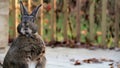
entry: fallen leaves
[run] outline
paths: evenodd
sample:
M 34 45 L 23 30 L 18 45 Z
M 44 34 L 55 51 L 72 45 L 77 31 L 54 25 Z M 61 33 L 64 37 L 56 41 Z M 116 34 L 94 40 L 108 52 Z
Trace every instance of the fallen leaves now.
M 90 43 L 86 43 L 78 42 L 75 40 L 69 40 L 65 41 L 51 41 L 47 43 L 46 42 L 46 46 L 51 46 L 52 48 L 57 47 L 64 47 L 77 48 L 84 48 L 92 50 L 95 50 L 99 48 L 99 46 L 93 45 Z
M 74 64 L 75 65 L 81 65 L 81 62 L 78 60 L 76 60 Z
M 72 58 L 71 60 L 70 58 L 70 62 L 73 62 L 75 66 L 76 65 L 81 65 L 81 64 L 80 60 L 76 60 Z
M 95 63 L 102 63 L 99 59 L 93 58 L 89 58 L 91 59 L 86 59 L 82 61 L 85 63 L 90 63 L 88 64 Z
M 98 63 L 109 62 L 113 62 L 109 64 L 110 68 L 113 68 L 113 64 L 114 60 L 110 59 L 102 58 L 98 59 L 96 58 L 92 58 L 84 59 L 81 61 L 77 59 L 77 60 L 73 58 L 69 60 L 71 61 L 69 62 L 73 62 L 74 65 L 81 65 L 85 63 L 88 64 Z M 119 66 L 120 66 L 120 65 L 119 64 Z
M 106 62 L 114 62 L 114 60 L 103 58 L 102 58 L 99 60 Z
M 113 63 L 112 63 L 108 65 L 111 67 L 109 68 L 114 68 Z

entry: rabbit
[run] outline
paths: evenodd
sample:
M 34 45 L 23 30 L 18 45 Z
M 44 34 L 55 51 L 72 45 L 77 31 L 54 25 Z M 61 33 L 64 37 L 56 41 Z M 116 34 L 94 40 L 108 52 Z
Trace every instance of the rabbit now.
M 37 32 L 38 29 L 36 24 L 35 23 L 37 13 L 41 5 L 40 5 L 34 9 L 32 13 L 30 14 L 28 14 L 27 10 L 23 4 L 21 0 L 20 2 L 21 18 L 21 23 L 18 25 L 17 30 L 19 34 L 17 37 L 12 43 L 4 59 L 3 64 L 3 68 L 45 68 L 46 64 L 45 49 L 45 44 L 41 37 Z

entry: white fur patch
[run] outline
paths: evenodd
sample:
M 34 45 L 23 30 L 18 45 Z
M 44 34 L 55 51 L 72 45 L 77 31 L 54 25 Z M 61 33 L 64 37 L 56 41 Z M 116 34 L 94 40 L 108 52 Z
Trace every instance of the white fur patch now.
M 32 33 L 32 30 L 29 28 L 26 29 L 28 30 L 24 30 L 24 28 L 21 28 L 21 32 L 24 36 L 26 33 L 26 32 L 30 34 Z
M 29 28 L 28 28 L 27 32 L 31 34 L 32 32 L 33 31 Z
M 23 28 L 21 28 L 21 33 L 24 34 L 25 34 L 25 32 Z
M 28 68 L 36 68 L 37 62 L 38 61 L 29 61 L 28 64 Z

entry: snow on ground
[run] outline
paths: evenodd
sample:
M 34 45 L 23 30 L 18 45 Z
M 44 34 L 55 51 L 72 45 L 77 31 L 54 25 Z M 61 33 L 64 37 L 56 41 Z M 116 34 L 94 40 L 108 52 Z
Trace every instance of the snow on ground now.
M 120 60 L 120 52 L 118 52 L 111 50 L 104 50 L 100 49 L 96 50 L 79 49 L 64 48 L 60 47 L 56 48 L 49 48 L 48 46 L 46 55 L 47 57 L 47 68 L 110 68 L 109 64 L 112 62 L 99 63 L 98 65 L 98 63 L 94 64 L 96 63 L 92 64 L 87 64 L 83 63 L 82 65 L 75 66 L 74 63 L 70 62 L 70 58 L 71 59 L 81 60 L 82 63 L 82 60 L 92 58 L 99 58 L 97 59 L 103 58 L 115 60 L 117 62 L 119 62 Z
M 96 63 L 91 64 L 83 63 L 81 64 L 83 65 L 79 65 L 75 66 L 73 62 L 70 61 L 70 59 L 73 59 L 80 60 L 81 63 L 82 61 L 82 60 L 90 58 L 98 58 L 96 59 L 102 58 L 111 59 L 115 61 L 116 62 L 120 62 L 120 51 L 118 52 L 117 52 L 113 50 L 106 50 L 108 49 L 104 50 L 100 49 L 96 50 L 91 50 L 80 48 L 82 49 L 78 49 L 64 48 L 60 47 L 54 48 L 47 47 L 46 49 L 46 53 L 47 63 L 46 68 L 110 68 L 109 64 L 113 62 Z M 0 61 L 3 61 L 5 54 L 0 54 Z M 118 67 L 113 67 L 116 68 Z

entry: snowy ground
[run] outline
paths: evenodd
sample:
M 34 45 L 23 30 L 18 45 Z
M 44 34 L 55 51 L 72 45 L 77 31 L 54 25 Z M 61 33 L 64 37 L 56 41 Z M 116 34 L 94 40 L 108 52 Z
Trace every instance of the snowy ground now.
M 101 58 L 105 58 L 115 60 L 117 62 L 119 62 L 120 60 L 120 52 L 118 52 L 111 50 L 100 50 L 102 49 L 97 50 L 93 50 L 81 49 L 77 49 L 63 48 L 58 48 L 50 49 L 52 48 L 47 48 L 47 54 L 46 54 L 48 62 L 47 60 L 47 68 L 110 68 L 109 64 L 112 62 L 108 62 L 97 64 L 99 63 L 93 64 L 87 64 L 83 63 L 82 65 L 75 66 L 74 63 L 70 62 L 70 59 L 74 58 L 74 59 L 78 60 L 77 59 L 82 61 L 83 59 L 94 58 L 99 58 L 97 59 Z
M 100 50 L 102 49 L 95 50 L 79 49 L 64 48 L 60 47 L 54 48 L 47 47 L 46 55 L 47 59 L 47 63 L 46 68 L 110 68 L 109 64 L 113 62 L 96 63 L 91 64 L 83 63 L 82 61 L 83 59 L 94 58 L 99 58 L 97 59 L 101 58 L 105 58 L 114 60 L 114 62 L 120 62 L 120 51 L 118 52 L 117 52 L 113 50 Z M 73 62 L 70 61 L 70 59 L 72 59 L 81 60 L 79 61 L 83 64 L 81 65 L 79 65 L 75 66 Z M 3 61 L 3 59 L 5 55 L 6 54 L 0 54 L 0 61 Z M 116 67 L 113 68 L 119 68 L 115 66 L 117 65 L 113 65 Z

